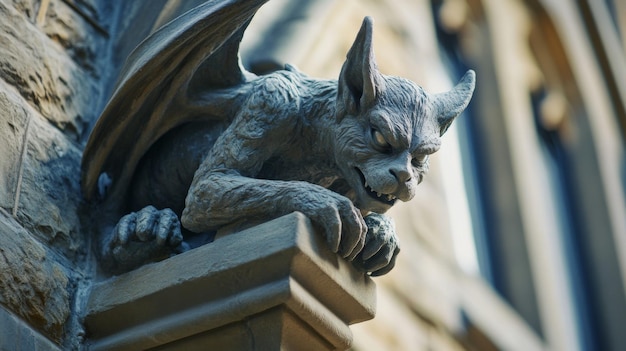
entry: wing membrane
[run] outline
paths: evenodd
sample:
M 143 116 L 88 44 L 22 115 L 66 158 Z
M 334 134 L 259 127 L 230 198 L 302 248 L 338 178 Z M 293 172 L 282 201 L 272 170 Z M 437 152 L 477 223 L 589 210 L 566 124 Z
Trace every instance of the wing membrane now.
M 175 104 L 198 92 L 243 84 L 250 75 L 241 67 L 238 55 L 240 40 L 248 24 L 258 9 L 266 0 L 228 0 L 224 1 L 209 1 L 189 11 L 165 25 L 145 39 L 130 55 L 123 69 L 114 92 L 93 130 L 84 152 L 82 163 L 82 188 L 84 197 L 90 201 L 97 199 L 98 177 L 105 172 L 112 181 L 111 189 L 106 199 L 119 199 L 123 196 L 139 161 L 148 148 L 166 132 L 187 121 L 191 117 L 183 112 L 173 113 Z

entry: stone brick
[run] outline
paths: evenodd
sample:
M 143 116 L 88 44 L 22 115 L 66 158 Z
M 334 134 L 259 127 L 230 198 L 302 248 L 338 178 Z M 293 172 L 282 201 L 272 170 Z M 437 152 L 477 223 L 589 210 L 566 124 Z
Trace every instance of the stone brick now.
M 84 238 L 80 230 L 79 212 L 81 199 L 79 183 L 80 169 L 80 151 L 55 129 L 45 122 L 38 118 L 33 118 L 30 126 L 32 133 L 28 145 L 28 150 L 24 163 L 24 171 L 17 217 L 24 226 L 58 251 L 64 254 L 71 259 L 84 250 Z
M 92 76 L 97 77 L 100 75 L 96 65 L 105 41 L 104 33 L 99 32 L 95 25 L 99 25 L 94 18 L 90 24 L 87 19 L 65 3 L 61 1 L 51 1 L 47 10 L 44 22 L 42 24 L 42 29 L 47 36 L 62 46 L 65 51 L 71 56 L 74 61 Z M 95 16 L 95 8 L 89 14 L 85 13 L 88 16 Z
M 0 145 L 3 156 L 0 160 L 0 205 L 10 212 L 15 203 L 23 136 L 26 128 L 27 121 L 30 120 L 26 155 L 22 164 L 22 173 L 17 216 L 21 225 L 59 252 L 72 260 L 86 249 L 83 236 L 80 232 L 78 215 L 81 198 L 79 186 L 80 164 L 81 151 L 60 132 L 49 124 L 27 105 L 22 98 L 4 83 L 0 80 L 0 137 L 9 142 Z
M 15 192 L 17 185 L 22 141 L 26 128 L 28 116 L 26 110 L 20 106 L 12 103 L 6 91 L 0 89 L 0 140 L 4 140 L 0 145 L 0 185 L 0 206 L 10 211 L 14 207 Z
M 64 324 L 70 315 L 70 281 L 67 269 L 58 263 L 59 258 L 53 253 L 31 237 L 23 228 L 4 211 L 0 211 L 0 303 L 21 318 L 56 342 L 61 343 L 64 332 Z
M 78 140 L 86 130 L 88 123 L 95 118 L 94 102 L 99 94 L 96 86 L 85 70 L 81 68 L 57 45 L 51 45 L 51 40 L 32 23 L 12 6 L 6 3 L 0 2 L 0 70 L 0 77 L 18 90 L 20 94 L 48 120 L 67 135 L 74 139 Z

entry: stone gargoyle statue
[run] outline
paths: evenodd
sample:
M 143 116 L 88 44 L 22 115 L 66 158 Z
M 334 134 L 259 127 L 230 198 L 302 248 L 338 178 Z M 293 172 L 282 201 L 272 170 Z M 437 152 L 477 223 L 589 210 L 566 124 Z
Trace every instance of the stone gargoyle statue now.
M 243 220 L 267 220 L 296 211 L 306 214 L 326 240 L 330 249 L 371 275 L 385 274 L 393 268 L 399 248 L 393 223 L 383 214 L 398 200 L 411 200 L 428 167 L 428 157 L 439 149 L 441 136 L 469 103 L 474 90 L 475 74 L 470 70 L 450 92 L 431 95 L 409 80 L 381 74 L 377 68 L 372 47 L 372 20 L 366 17 L 336 81 L 311 78 L 291 67 L 262 76 L 255 75 L 242 68 L 238 55 L 240 41 L 246 27 L 257 10 L 266 0 L 226 0 L 206 2 L 166 24 L 143 41 L 128 58 L 113 95 L 93 130 L 85 150 L 82 162 L 82 191 L 96 218 L 100 218 L 97 254 L 102 268 L 107 272 L 116 274 L 211 241 L 211 234 L 221 227 Z

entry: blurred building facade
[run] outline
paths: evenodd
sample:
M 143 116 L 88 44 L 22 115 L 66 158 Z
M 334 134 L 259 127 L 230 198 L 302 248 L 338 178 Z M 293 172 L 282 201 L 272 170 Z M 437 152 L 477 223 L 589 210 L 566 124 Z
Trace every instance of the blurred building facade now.
M 271 0 L 257 15 L 245 36 L 241 57 L 249 68 L 262 74 L 291 63 L 310 76 L 335 79 L 364 16 L 374 18 L 374 49 L 382 73 L 410 78 L 432 93 L 448 90 L 470 67 L 477 72 L 477 88 L 471 105 L 444 137 L 442 149 L 431 158 L 431 170 L 413 202 L 392 209 L 403 248 L 394 271 L 378 279 L 378 313 L 374 320 L 353 326 L 355 350 L 582 350 L 626 350 L 626 151 L 626 4 L 619 0 Z M 81 289 L 90 282 L 89 238 L 83 237 L 77 213 L 81 203 L 78 182 L 80 154 L 91 127 L 109 97 L 124 59 L 148 33 L 201 1 L 2 0 L 0 6 L 0 134 L 7 143 L 0 145 L 0 253 L 0 350 L 18 335 L 17 341 L 43 349 L 77 346 Z M 71 191 L 57 192 L 60 183 Z

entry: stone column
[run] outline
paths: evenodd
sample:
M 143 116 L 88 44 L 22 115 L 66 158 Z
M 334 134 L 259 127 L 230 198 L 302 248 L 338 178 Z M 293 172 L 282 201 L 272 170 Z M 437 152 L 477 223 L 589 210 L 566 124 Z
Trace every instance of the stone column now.
M 93 286 L 85 321 L 89 350 L 121 350 L 154 348 L 161 350 L 344 350 L 352 344 L 352 334 L 348 325 L 373 318 L 375 311 L 375 285 L 369 277 L 355 270 L 351 264 L 331 252 L 322 237 L 314 231 L 308 219 L 300 213 L 294 213 L 240 232 L 219 237 L 216 241 L 158 263 L 150 264 L 128 273 L 114 277 Z

